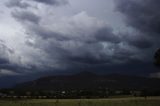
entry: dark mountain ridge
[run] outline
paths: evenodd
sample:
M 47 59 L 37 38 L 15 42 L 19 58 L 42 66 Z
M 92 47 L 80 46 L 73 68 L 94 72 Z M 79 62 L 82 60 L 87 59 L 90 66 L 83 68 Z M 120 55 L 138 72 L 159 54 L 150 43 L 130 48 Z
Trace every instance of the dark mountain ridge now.
M 62 75 L 43 77 L 36 80 L 23 83 L 19 84 L 17 84 L 14 88 L 18 89 L 33 90 L 79 90 L 86 89 L 84 90 L 101 89 L 99 88 L 107 89 L 105 88 L 112 89 L 130 89 L 141 90 L 145 89 L 152 90 L 160 90 L 160 79 L 154 78 L 141 77 L 133 76 L 121 75 L 117 74 L 99 75 L 94 73 L 88 72 L 81 72 L 81 73 L 70 75 Z

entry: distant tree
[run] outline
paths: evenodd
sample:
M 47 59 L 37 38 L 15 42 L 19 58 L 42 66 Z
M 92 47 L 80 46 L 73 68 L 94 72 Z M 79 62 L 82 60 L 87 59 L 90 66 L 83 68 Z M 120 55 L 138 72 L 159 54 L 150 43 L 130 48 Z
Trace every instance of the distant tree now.
M 154 56 L 154 64 L 159 67 L 160 67 L 160 47 L 156 52 Z

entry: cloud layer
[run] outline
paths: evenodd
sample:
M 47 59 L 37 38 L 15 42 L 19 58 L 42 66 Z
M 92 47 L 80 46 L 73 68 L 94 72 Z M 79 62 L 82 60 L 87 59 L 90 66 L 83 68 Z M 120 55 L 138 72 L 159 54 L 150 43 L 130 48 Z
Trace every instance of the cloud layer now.
M 102 1 L 104 5 L 104 3 L 113 3 L 112 9 L 110 9 L 110 14 L 114 14 L 110 20 L 102 12 L 111 7 L 104 6 L 101 11 L 97 11 L 97 9 L 103 6 L 98 5 L 93 8 L 83 8 L 83 3 L 91 2 L 90 0 L 81 2 L 82 4 L 79 4 L 81 8 L 76 9 L 76 7 L 74 7 L 75 1 L 71 0 L 27 0 L 29 1 L 21 0 L 9 0 L 3 3 L 5 9 L 6 9 L 3 13 L 10 19 L 6 19 L 12 22 L 14 27 L 13 30 L 14 33 L 4 33 L 9 36 L 5 39 L 6 43 L 2 42 L 2 45 L 0 42 L 0 52 L 1 56 L 0 59 L 1 73 L 6 74 L 20 75 L 16 73 L 24 74 L 25 73 L 37 73 L 41 71 L 45 71 L 66 70 L 94 70 L 98 71 L 103 70 L 109 71 L 106 69 L 115 70 L 122 70 L 128 67 L 129 69 L 128 63 L 133 65 L 137 63 L 144 65 L 144 70 L 146 69 L 145 67 L 146 63 L 151 63 L 152 55 L 154 51 L 159 45 L 159 23 L 160 15 L 158 11 L 160 2 L 156 0 L 142 0 L 138 1 L 132 0 L 117 0 Z M 123 20 L 123 24 L 121 21 L 115 25 L 115 16 L 116 16 Z M 111 66 L 120 66 L 121 65 L 124 67 L 120 69 L 110 69 Z M 117 29 L 117 26 L 124 26 L 124 28 Z M 90 9 L 91 9 L 96 12 L 93 15 Z M 18 41 L 12 41 L 14 37 Z M 92 1 L 96 3 L 94 4 L 99 3 L 96 1 Z M 96 14 L 100 14 L 101 12 L 101 17 Z M 9 24 L 4 18 L 5 22 Z M 146 73 L 152 73 L 147 71 L 146 71 Z
M 134 38 L 134 34 L 131 34 L 131 40 L 128 40 L 130 44 L 142 49 L 148 49 L 147 52 L 141 52 L 145 54 L 146 54 L 151 57 L 154 53 L 151 52 L 155 52 L 159 47 L 160 41 L 159 43 L 160 35 L 160 29 L 159 31 L 160 25 L 160 13 L 158 12 L 160 3 L 158 0 L 141 0 L 137 1 L 133 0 L 120 0 L 122 1 L 115 0 L 116 6 L 118 11 L 122 13 L 125 17 L 125 19 L 124 20 L 127 26 L 130 27 L 136 31 L 139 35 Z

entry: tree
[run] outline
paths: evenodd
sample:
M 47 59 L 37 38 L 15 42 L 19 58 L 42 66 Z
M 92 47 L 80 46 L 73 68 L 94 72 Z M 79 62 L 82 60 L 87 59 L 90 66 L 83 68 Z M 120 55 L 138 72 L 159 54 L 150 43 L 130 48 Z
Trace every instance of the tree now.
M 156 52 L 154 56 L 155 61 L 154 62 L 155 65 L 159 67 L 160 67 L 160 47 Z

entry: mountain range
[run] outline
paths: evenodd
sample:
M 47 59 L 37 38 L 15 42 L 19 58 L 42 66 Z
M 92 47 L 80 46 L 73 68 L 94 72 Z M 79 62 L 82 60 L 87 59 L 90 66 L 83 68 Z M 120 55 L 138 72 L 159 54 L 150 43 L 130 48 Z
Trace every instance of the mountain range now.
M 31 81 L 23 83 L 17 84 L 14 88 L 18 89 L 33 90 L 79 90 L 83 89 L 87 90 L 104 88 L 113 89 L 131 89 L 140 90 L 144 89 L 153 90 L 160 90 L 160 79 L 156 78 L 139 77 L 135 76 L 123 75 L 117 74 L 99 75 L 94 73 L 88 72 L 81 72 L 76 74 L 70 75 L 59 75 L 43 77 L 36 80 Z

